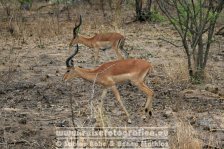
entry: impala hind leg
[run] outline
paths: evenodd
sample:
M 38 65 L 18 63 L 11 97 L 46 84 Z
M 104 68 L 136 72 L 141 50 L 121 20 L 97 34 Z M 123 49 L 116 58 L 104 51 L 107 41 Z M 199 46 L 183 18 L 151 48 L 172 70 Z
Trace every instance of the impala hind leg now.
M 112 47 L 112 48 L 115 52 L 119 60 L 120 58 L 121 60 L 124 59 L 124 58 L 121 53 L 120 50 L 120 45 L 122 41 L 123 40 L 118 40 L 120 41 L 115 42 Z
M 152 105 L 153 91 L 143 82 L 134 82 L 134 83 L 139 89 L 145 93 L 146 93 L 147 97 L 147 102 L 146 100 L 144 111 L 145 109 L 145 114 L 141 117 L 144 119 L 146 118 L 146 114 L 149 114 L 151 117 L 152 113 Z
M 107 89 L 104 89 L 100 98 L 100 108 L 102 109 L 104 101 L 104 99 L 107 93 Z
M 123 101 L 122 103 L 121 98 L 119 92 L 116 87 L 117 86 L 112 86 L 112 90 L 116 98 L 121 106 L 123 110 L 126 114 L 128 119 L 128 123 L 132 123 L 131 122 L 130 116 L 128 112 L 123 104 Z
M 94 59 L 94 65 L 97 65 L 95 64 L 99 62 L 99 48 L 95 48 Z
M 121 51 L 125 54 L 125 58 L 126 60 L 129 56 L 129 53 L 125 50 L 122 48 L 120 48 L 120 52 Z
M 116 54 L 118 58 L 119 59 L 123 60 L 124 58 L 121 53 L 119 49 L 117 48 L 115 49 L 114 49 Z
M 118 48 L 121 49 L 119 50 L 125 54 L 125 58 L 128 58 L 129 57 L 129 53 L 125 50 L 124 50 L 123 46 L 124 47 L 125 40 L 121 40 L 119 46 L 118 44 Z

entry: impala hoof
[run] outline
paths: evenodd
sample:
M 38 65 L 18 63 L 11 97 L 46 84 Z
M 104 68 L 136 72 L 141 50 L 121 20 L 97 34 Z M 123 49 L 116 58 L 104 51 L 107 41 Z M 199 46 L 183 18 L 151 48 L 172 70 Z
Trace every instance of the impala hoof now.
M 132 123 L 131 119 L 128 119 L 128 123 L 131 124 Z

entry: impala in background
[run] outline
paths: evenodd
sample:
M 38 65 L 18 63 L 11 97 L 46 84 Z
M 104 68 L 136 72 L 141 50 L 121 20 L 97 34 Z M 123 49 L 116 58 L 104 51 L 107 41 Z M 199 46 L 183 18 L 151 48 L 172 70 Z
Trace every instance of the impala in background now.
M 74 67 L 73 61 L 72 58 L 77 54 L 78 50 L 78 44 L 77 46 L 74 53 L 69 57 L 68 57 L 66 61 L 67 71 L 63 76 L 63 80 L 66 81 L 73 78 L 82 78 L 86 80 L 100 84 L 104 87 L 103 92 L 101 96 L 101 106 L 103 103 L 103 99 L 106 95 L 108 89 L 112 89 L 113 92 L 116 98 L 120 104 L 122 108 L 126 114 L 128 118 L 128 122 L 131 123 L 131 121 L 130 116 L 122 102 L 121 99 L 119 92 L 116 86 L 116 84 L 121 83 L 127 80 L 129 80 L 134 84 L 142 91 L 147 95 L 147 100 L 145 106 L 145 113 L 142 118 L 146 118 L 146 116 L 147 112 L 151 117 L 152 113 L 151 111 L 152 105 L 153 91 L 149 88 L 146 85 L 143 81 L 149 71 L 150 72 L 152 69 L 152 65 L 148 62 L 146 60 L 138 59 L 134 59 L 118 60 L 105 63 L 93 69 L 89 69 L 81 68 L 77 66 Z
M 78 34 L 80 26 L 81 26 L 82 22 L 82 18 L 80 15 L 80 20 L 78 25 L 75 25 L 74 29 L 73 30 L 73 37 L 69 45 L 71 47 L 74 45 L 79 44 L 79 43 L 84 45 L 90 48 L 94 48 L 95 49 L 94 60 L 95 65 L 99 58 L 99 50 L 113 49 L 115 52 L 119 60 L 120 59 L 124 59 L 120 51 L 121 51 L 126 55 L 124 56 L 128 57 L 128 54 L 123 48 L 125 40 L 125 37 L 119 33 L 112 32 L 110 33 L 99 33 L 92 37 L 85 37 L 81 35 Z

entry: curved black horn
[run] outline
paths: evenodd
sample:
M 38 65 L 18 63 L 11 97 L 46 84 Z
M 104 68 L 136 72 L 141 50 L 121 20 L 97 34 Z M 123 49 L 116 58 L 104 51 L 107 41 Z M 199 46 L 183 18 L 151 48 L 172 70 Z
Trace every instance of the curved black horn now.
M 69 67 L 73 67 L 74 65 L 72 58 L 78 53 L 78 43 L 75 49 L 74 47 L 75 51 L 72 55 L 67 58 L 66 62 L 66 66 Z
M 75 37 L 77 33 L 77 31 L 81 25 L 82 23 L 82 18 L 80 14 L 80 19 L 79 24 L 74 27 L 73 32 L 73 36 Z

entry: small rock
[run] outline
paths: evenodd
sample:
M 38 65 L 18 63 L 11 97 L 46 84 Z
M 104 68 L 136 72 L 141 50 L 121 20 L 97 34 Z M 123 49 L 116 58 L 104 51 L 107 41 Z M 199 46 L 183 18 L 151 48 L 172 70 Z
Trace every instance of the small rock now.
M 27 124 L 27 119 L 25 118 L 23 118 L 19 120 L 18 123 L 21 124 Z
M 85 121 L 86 125 L 92 125 L 96 123 L 97 122 L 96 118 L 89 118 Z
M 19 130 L 18 127 L 16 127 L 6 126 L 5 129 L 6 132 L 15 133 Z
M 223 99 L 224 97 L 224 89 L 220 89 L 218 95 L 219 93 L 219 97 L 220 95 Z
M 162 80 L 160 80 L 162 79 L 158 77 L 154 77 L 151 81 L 152 84 L 157 84 L 161 83 Z
M 98 123 L 95 123 L 94 130 L 97 131 L 103 130 L 102 125 L 101 127 L 100 123 L 96 122 Z
M 56 126 L 59 127 L 68 127 L 69 125 L 69 121 L 65 120 L 64 120 L 57 122 Z
M 8 126 L 6 128 L 5 126 L 5 131 L 8 132 L 10 131 L 12 127 Z
M 190 89 L 186 89 L 180 92 L 185 95 L 186 94 L 192 94 L 196 91 Z
M 46 77 L 48 78 L 56 76 L 53 74 L 47 74 Z
M 210 92 L 216 94 L 218 93 L 219 89 L 217 86 L 209 84 L 206 84 L 205 86 L 205 90 Z
M 17 116 L 22 118 L 27 117 L 27 113 L 19 113 Z
M 197 122 L 194 121 L 190 121 L 190 124 L 193 125 Z
M 171 116 L 172 116 L 172 110 L 167 110 L 167 112 L 166 110 L 164 114 L 163 112 L 163 117 L 168 118 Z
M 120 110 L 116 109 L 112 110 L 112 112 L 117 116 L 121 115 L 122 113 Z
M 76 62 L 81 63 L 86 63 L 86 61 L 84 60 L 79 60 Z
M 213 129 L 217 129 L 218 128 L 218 124 L 217 126 L 216 122 L 213 122 L 215 121 L 211 118 L 203 118 L 203 119 L 196 121 L 196 125 L 197 124 L 202 127 L 203 130 L 208 130 L 209 131 Z
M 0 136 L 3 136 L 4 134 L 4 129 L 1 128 L 0 131 Z
M 222 61 L 223 59 L 224 58 L 220 55 L 215 55 L 217 56 L 213 56 L 213 59 L 216 61 Z
M 204 126 L 203 129 L 204 130 L 210 131 L 210 127 L 206 126 Z

